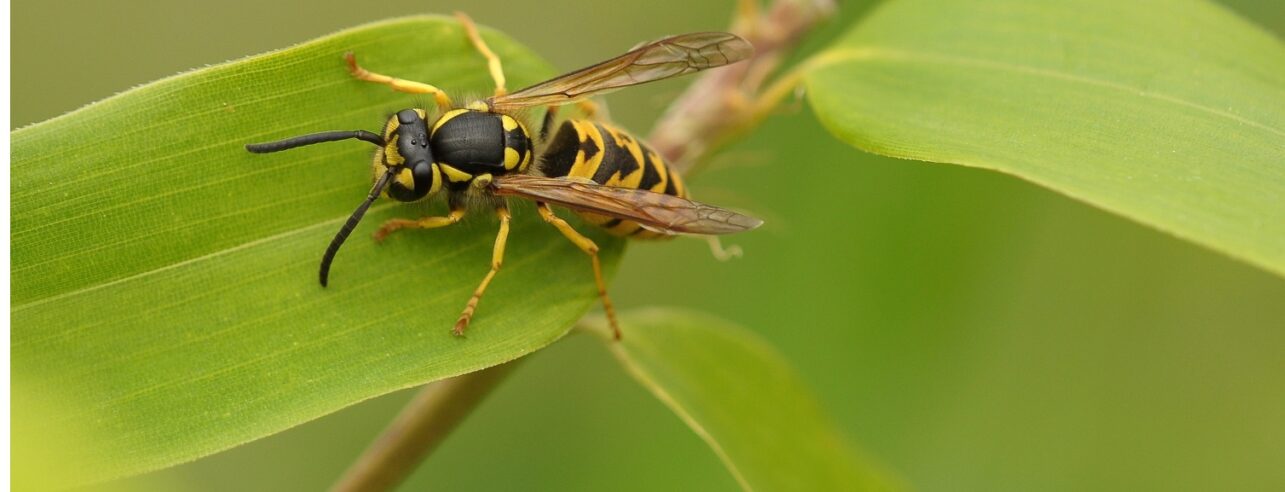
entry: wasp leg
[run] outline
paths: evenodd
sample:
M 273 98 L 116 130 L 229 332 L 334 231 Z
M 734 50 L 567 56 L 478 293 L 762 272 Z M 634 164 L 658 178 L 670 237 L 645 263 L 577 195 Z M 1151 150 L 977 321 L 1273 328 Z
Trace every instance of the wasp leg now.
M 354 54 L 350 52 L 344 55 L 350 74 L 360 80 L 388 85 L 394 90 L 414 94 L 432 94 L 440 110 L 444 112 L 450 109 L 452 105 L 450 98 L 444 91 L 430 84 L 397 78 L 369 71 L 358 65 Z
M 567 104 L 575 104 L 580 111 L 582 118 L 593 120 L 601 120 L 600 116 L 605 116 L 605 111 L 601 111 L 601 106 L 591 100 L 587 99 Z M 549 133 L 552 129 L 557 115 L 562 105 L 551 105 L 546 107 L 546 112 L 544 117 L 539 135 L 540 141 L 548 141 Z
M 615 340 L 621 339 L 621 332 L 619 328 L 614 307 L 608 295 L 598 254 L 599 248 L 593 241 L 577 232 L 564 220 L 556 216 L 546 203 L 537 202 L 538 211 L 544 220 L 554 226 L 570 241 L 591 257 L 594 274 L 599 296 L 602 301 Z
M 539 135 L 540 135 L 540 141 L 543 142 L 547 141 L 549 137 L 549 133 L 553 126 L 556 116 L 558 112 L 559 106 L 548 106 L 546 110 Z
M 549 133 L 553 128 L 556 117 L 559 111 L 562 106 L 558 105 L 547 106 L 539 135 L 541 141 L 548 141 Z M 595 120 L 605 112 L 600 111 L 600 106 L 591 100 L 584 100 L 574 103 L 580 111 L 584 118 Z
M 455 15 L 464 28 L 471 42 L 477 50 L 486 58 L 490 74 L 495 84 L 495 96 L 502 96 L 507 93 L 506 86 L 506 80 L 499 57 L 491 50 L 481 37 L 474 22 L 465 13 L 456 11 Z
M 605 115 L 598 104 L 591 100 L 587 99 L 576 102 L 577 106 L 584 115 L 585 118 L 592 119 L 599 119 L 598 117 Z
M 447 216 L 425 217 L 416 220 L 402 219 L 391 219 L 382 224 L 380 228 L 375 232 L 373 236 L 376 241 L 381 242 L 390 234 L 398 230 L 407 228 L 426 229 L 443 227 L 457 223 L 464 217 L 466 209 L 462 205 L 458 207 L 453 206 Z
M 757 21 L 760 15 L 760 8 L 758 0 L 738 0 L 737 3 L 736 13 L 733 22 L 733 31 L 744 36 L 753 34 L 753 28 L 757 25 Z
M 474 292 L 453 328 L 453 333 L 457 336 L 462 336 L 465 329 L 469 324 L 477 305 L 491 281 L 502 265 L 509 228 L 510 218 L 510 213 L 506 205 L 502 205 L 496 208 L 496 213 L 500 221 L 499 230 L 495 240 L 490 270 Z
M 728 261 L 734 258 L 739 258 L 743 256 L 743 250 L 737 245 L 732 245 L 725 248 L 722 244 L 719 236 L 710 235 L 705 237 L 712 255 L 719 261 Z

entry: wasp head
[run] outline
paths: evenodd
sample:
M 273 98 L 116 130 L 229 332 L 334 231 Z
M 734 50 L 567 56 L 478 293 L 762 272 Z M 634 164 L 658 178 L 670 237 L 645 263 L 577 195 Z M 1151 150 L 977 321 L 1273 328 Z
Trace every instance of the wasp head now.
M 373 175 L 375 180 L 386 173 L 392 172 L 392 178 L 385 191 L 386 196 L 405 202 L 417 201 L 438 191 L 441 187 L 441 171 L 433 159 L 425 111 L 421 109 L 405 109 L 390 117 L 385 127 L 383 138 L 385 143 L 377 153 L 373 163 Z

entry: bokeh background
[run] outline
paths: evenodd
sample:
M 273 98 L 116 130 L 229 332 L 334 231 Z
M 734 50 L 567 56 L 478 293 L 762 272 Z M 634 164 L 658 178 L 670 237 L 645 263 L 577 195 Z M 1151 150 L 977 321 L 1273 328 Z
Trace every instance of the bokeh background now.
M 870 156 L 829 139 L 804 106 L 786 110 L 714 160 L 691 187 L 704 200 L 750 210 L 769 221 L 761 230 L 732 239 L 748 252 L 740 261 L 716 262 L 701 241 L 633 245 L 613 283 L 614 297 L 623 307 L 661 304 L 695 307 L 738 322 L 767 338 L 797 366 L 850 438 L 922 490 L 1285 490 L 1285 280 L 1013 178 L 985 171 Z M 405 14 L 464 11 L 535 49 L 558 67 L 572 69 L 665 34 L 724 28 L 734 2 L 553 0 L 226 2 L 21 2 L 12 3 L 12 122 L 21 127 L 172 73 L 286 46 L 364 22 Z M 594 339 L 575 335 L 535 355 L 419 469 L 403 490 L 735 490 L 735 483 L 701 441 L 622 372 Z M 178 467 L 114 484 L 113 489 L 188 490 L 319 490 L 331 483 L 411 395 L 404 391 L 373 400 L 278 435 Z M 618 93 L 607 98 L 615 121 L 644 132 L 686 81 L 672 81 Z M 1224 4 L 1279 36 L 1285 31 L 1285 1 L 1223 0 Z M 839 15 L 806 43 L 814 50 L 872 7 L 872 2 L 845 2 Z M 390 94 L 389 110 L 407 102 Z

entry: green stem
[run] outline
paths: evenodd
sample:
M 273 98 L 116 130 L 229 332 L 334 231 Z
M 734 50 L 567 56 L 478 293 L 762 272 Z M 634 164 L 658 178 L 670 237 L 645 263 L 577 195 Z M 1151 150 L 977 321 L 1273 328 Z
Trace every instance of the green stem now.
M 427 384 L 331 488 L 332 492 L 380 491 L 391 490 L 403 481 L 450 433 L 519 363 L 515 361 Z

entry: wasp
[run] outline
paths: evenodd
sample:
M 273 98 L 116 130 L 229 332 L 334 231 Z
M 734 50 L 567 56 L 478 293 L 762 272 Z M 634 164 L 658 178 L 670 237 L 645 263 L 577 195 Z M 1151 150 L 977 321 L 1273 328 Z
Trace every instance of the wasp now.
M 355 139 L 374 144 L 373 187 L 336 234 L 323 254 L 319 271 L 319 283 L 325 287 L 334 256 L 374 201 L 381 196 L 402 202 L 419 201 L 445 191 L 450 213 L 416 219 L 390 219 L 373 234 L 378 242 L 397 230 L 438 228 L 461 222 L 472 204 L 482 203 L 492 209 L 500 221 L 489 269 L 467 303 L 453 329 L 454 335 L 462 335 L 487 287 L 502 266 L 510 219 L 508 196 L 533 200 L 541 217 L 590 257 L 598 294 L 616 338 L 621 337 L 613 306 L 607 292 L 596 244 L 554 213 L 550 204 L 565 207 L 612 234 L 637 239 L 669 238 L 679 234 L 718 235 L 750 230 L 760 225 L 761 221 L 735 212 L 690 200 L 682 180 L 663 159 L 635 137 L 596 117 L 595 105 L 588 98 L 618 89 L 735 63 L 753 55 L 752 45 L 732 33 L 708 32 L 677 35 L 640 45 L 622 55 L 513 92 L 507 92 L 501 61 L 486 45 L 469 17 L 457 14 L 473 47 L 485 58 L 495 87 L 493 96 L 457 107 L 446 92 L 430 84 L 391 77 L 361 68 L 352 52 L 344 55 L 350 74 L 359 80 L 388 85 L 396 91 L 433 97 L 438 109 L 432 120 L 426 108 L 406 108 L 388 118 L 381 135 L 362 130 L 322 132 L 245 146 L 252 153 L 276 152 L 319 143 Z M 518 116 L 521 109 L 547 107 L 539 134 L 533 134 Z M 550 136 L 558 106 L 578 104 L 586 117 L 564 120 Z

